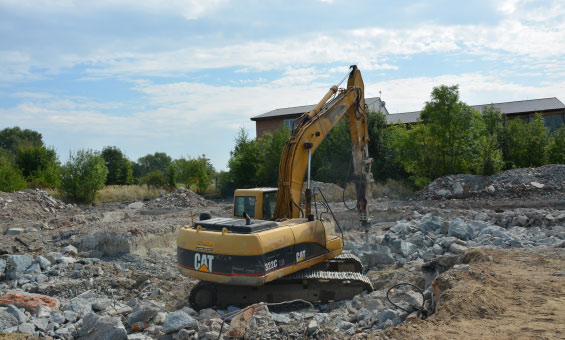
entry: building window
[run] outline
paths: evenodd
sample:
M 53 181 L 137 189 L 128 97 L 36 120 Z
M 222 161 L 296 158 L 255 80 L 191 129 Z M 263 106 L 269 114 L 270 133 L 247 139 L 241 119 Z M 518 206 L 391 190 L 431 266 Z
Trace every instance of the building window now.
M 283 126 L 287 127 L 288 129 L 292 131 L 294 127 L 294 119 L 287 119 L 283 121 Z

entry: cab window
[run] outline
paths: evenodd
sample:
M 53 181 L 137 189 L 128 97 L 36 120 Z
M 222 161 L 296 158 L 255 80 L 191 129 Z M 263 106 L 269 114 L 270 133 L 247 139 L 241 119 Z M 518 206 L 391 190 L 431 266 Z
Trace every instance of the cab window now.
M 275 208 L 276 204 L 276 198 L 277 192 L 265 192 L 263 196 L 263 219 L 266 220 L 273 218 Z
M 253 196 L 239 196 L 235 198 L 234 212 L 234 216 L 235 216 L 243 217 L 243 212 L 246 212 L 249 216 L 250 217 L 255 217 L 255 204 L 256 198 Z

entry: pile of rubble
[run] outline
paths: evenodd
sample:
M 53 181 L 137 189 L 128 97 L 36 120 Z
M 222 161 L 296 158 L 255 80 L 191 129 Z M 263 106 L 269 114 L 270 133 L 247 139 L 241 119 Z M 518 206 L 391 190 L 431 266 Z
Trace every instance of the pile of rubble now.
M 559 198 L 565 187 L 565 165 L 561 164 L 545 165 L 538 168 L 523 168 L 504 171 L 494 175 L 486 177 L 477 175 L 455 175 L 445 176 L 437 179 L 417 194 L 415 198 L 422 199 L 460 198 L 464 199 L 473 198 L 512 198 L 517 199 L 555 196 Z
M 61 212 L 79 210 L 76 204 L 67 204 L 59 200 L 54 198 L 45 191 L 38 189 L 28 189 L 12 193 L 0 192 L 0 222 L 4 221 L 8 221 L 16 219 L 35 220 L 52 217 Z
M 423 263 L 442 255 L 454 255 L 463 253 L 469 248 L 483 247 L 488 248 L 517 248 L 545 246 L 554 247 L 565 247 L 565 214 L 561 213 L 555 217 L 551 216 L 553 221 L 561 221 L 545 227 L 541 224 L 534 226 L 527 227 L 529 219 L 526 215 L 519 215 L 507 223 L 507 228 L 489 222 L 489 215 L 485 213 L 477 213 L 474 219 L 466 221 L 460 218 L 448 219 L 430 213 L 420 217 L 417 211 L 411 221 L 401 220 L 383 235 L 374 236 L 369 249 L 363 249 L 363 245 L 352 242 L 346 242 L 345 248 L 360 256 L 371 266 L 395 265 L 400 266 L 407 264 Z
M 208 208 L 213 207 L 216 205 L 214 202 L 207 200 L 201 196 L 188 189 L 184 188 L 179 188 L 174 191 L 170 193 L 150 201 L 151 202 L 147 202 L 147 207 L 151 209 L 176 208 Z

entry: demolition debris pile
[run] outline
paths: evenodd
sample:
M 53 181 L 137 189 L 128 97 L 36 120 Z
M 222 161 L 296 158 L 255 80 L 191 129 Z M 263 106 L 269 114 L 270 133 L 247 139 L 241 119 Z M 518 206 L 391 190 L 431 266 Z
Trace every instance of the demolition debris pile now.
M 461 199 L 478 198 L 506 198 L 515 199 L 553 197 L 561 198 L 562 194 L 565 189 L 565 165 L 561 164 L 545 165 L 538 168 L 523 168 L 504 171 L 494 175 L 486 177 L 477 175 L 455 175 L 445 176 L 437 179 L 419 193 L 415 198 L 422 199 L 428 199 L 457 198 Z
M 511 277 L 489 269 L 496 264 L 504 271 L 503 259 L 521 259 L 528 270 L 536 270 L 551 262 L 546 253 L 563 253 L 565 244 L 565 211 L 560 205 L 493 209 L 489 202 L 511 200 L 522 190 L 526 197 L 563 198 L 565 167 L 553 165 L 535 169 L 518 169 L 504 172 L 486 179 L 478 176 L 448 176 L 437 180 L 420 194 L 424 200 L 377 203 L 397 212 L 394 222 L 373 223 L 369 246 L 364 245 L 362 229 L 350 228 L 345 233 L 345 249 L 363 258 L 375 291 L 361 294 L 353 299 L 284 310 L 279 306 L 255 305 L 249 308 L 207 309 L 197 312 L 188 306 L 186 297 L 197 281 L 179 275 L 176 266 L 175 229 L 190 222 L 190 212 L 212 211 L 213 216 L 230 216 L 230 211 L 183 188 L 146 202 L 130 202 L 82 207 L 63 203 L 38 190 L 13 193 L 0 193 L 0 223 L 3 229 L 0 250 L 0 331 L 61 339 L 156 339 L 167 340 L 235 338 L 260 339 L 317 339 L 380 338 L 384 332 L 394 332 L 399 324 L 416 318 L 415 312 L 425 304 L 429 311 L 434 306 L 429 304 L 433 291 L 430 280 L 437 282 L 449 312 L 448 320 L 483 314 L 502 316 L 499 311 L 511 309 L 511 301 L 504 307 L 503 301 L 492 299 L 488 289 L 470 295 L 482 303 L 473 311 L 448 290 L 468 280 L 471 293 L 474 285 L 496 284 L 502 278 L 511 282 Z M 559 285 L 565 274 L 562 270 L 551 269 L 541 281 L 548 283 L 547 276 L 555 281 L 552 290 L 539 287 L 545 299 L 565 293 Z M 392 305 L 386 296 L 389 288 L 399 282 L 410 282 L 421 288 L 426 299 L 415 289 L 395 289 L 389 296 L 401 309 Z M 439 208 L 443 204 L 454 201 L 474 202 L 486 194 L 485 206 Z M 440 190 L 449 190 L 450 194 L 437 195 Z M 554 319 L 552 329 L 563 321 Z M 535 265 L 528 259 L 541 258 Z M 327 194 L 342 197 L 340 188 L 337 194 Z M 429 268 L 436 270 L 430 278 Z M 344 208 L 335 215 L 344 214 Z
M 208 200 L 188 189 L 184 188 L 179 188 L 172 192 L 150 201 L 147 205 L 150 208 L 197 208 L 208 208 L 217 205 L 213 202 Z

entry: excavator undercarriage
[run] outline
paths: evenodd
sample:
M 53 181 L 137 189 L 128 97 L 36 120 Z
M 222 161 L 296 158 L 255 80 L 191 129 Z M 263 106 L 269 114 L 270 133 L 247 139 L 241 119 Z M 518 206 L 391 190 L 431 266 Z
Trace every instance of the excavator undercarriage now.
M 368 278 L 362 274 L 362 265 L 358 258 L 351 254 L 343 254 L 333 259 L 310 268 L 278 279 L 261 286 L 242 286 L 224 285 L 205 281 L 201 281 L 193 288 L 189 297 L 190 304 L 196 309 L 215 307 L 225 308 L 229 306 L 245 306 L 259 302 L 275 303 L 296 300 L 302 300 L 314 303 L 325 303 L 350 298 L 364 291 L 372 291 L 373 287 Z

